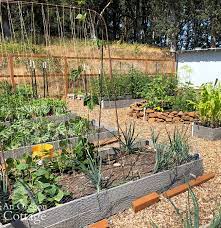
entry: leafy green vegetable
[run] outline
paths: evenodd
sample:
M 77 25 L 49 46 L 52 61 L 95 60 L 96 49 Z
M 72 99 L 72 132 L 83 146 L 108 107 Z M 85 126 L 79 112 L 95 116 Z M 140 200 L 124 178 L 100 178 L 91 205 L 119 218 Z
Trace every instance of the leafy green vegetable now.
M 43 205 L 49 208 L 61 203 L 62 199 L 70 193 L 65 192 L 62 188 L 58 183 L 59 178 L 53 174 L 50 168 L 43 163 L 42 165 L 38 165 L 37 161 L 32 159 L 29 155 L 24 155 L 22 159 L 13 159 L 11 158 L 6 161 L 8 166 L 8 171 L 10 179 L 13 183 L 12 203 L 15 205 L 22 204 L 27 213 L 32 214 L 40 210 L 39 208 Z
M 89 128 L 89 122 L 85 119 L 78 118 L 72 119 L 64 123 L 55 123 L 46 119 L 42 118 L 37 121 L 28 120 L 19 120 L 15 122 L 8 126 L 0 126 L 1 130 L 0 133 L 0 141 L 3 146 L 3 150 L 15 149 L 23 146 L 36 144 L 53 141 L 60 140 L 73 137 L 79 134 L 86 134 Z

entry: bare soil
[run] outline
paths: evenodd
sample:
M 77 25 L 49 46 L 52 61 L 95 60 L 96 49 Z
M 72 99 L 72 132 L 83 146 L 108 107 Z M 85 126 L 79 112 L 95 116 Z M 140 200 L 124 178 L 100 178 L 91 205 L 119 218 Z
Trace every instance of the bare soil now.
M 155 153 L 148 148 L 150 147 L 146 147 L 140 151 L 136 151 L 132 154 L 125 153 L 121 153 L 113 156 L 109 156 L 105 161 L 104 159 L 102 166 L 103 188 L 107 189 L 127 182 L 133 180 L 139 179 L 148 175 L 152 174 L 154 166 L 155 160 Z M 60 180 L 60 184 L 67 190 L 73 194 L 73 198 L 76 199 L 96 192 L 96 188 L 93 185 L 90 179 L 83 173 L 75 171 L 72 173 L 63 175 Z

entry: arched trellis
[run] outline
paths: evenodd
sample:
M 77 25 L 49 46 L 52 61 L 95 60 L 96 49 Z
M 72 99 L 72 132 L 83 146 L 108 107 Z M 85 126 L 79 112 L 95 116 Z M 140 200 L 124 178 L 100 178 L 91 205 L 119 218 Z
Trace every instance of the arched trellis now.
M 75 65 L 76 69 L 83 68 L 84 75 L 98 75 L 103 68 L 101 62 L 105 60 L 105 66 L 109 66 L 104 69 L 106 75 L 112 76 L 112 70 L 109 42 L 105 42 L 105 47 L 103 52 L 103 42 L 108 40 L 107 26 L 102 16 L 93 10 L 77 8 L 78 7 L 60 5 L 31 2 L 0 0 L 0 10 L 1 54 L 2 65 L 1 68 L 1 77 L 4 78 L 4 72 L 9 71 L 5 78 L 10 79 L 14 87 L 19 83 L 28 79 L 29 74 L 29 81 L 33 76 L 37 77 L 37 83 L 43 77 L 47 69 L 47 75 L 55 81 L 56 77 L 60 73 L 65 82 L 64 95 L 67 96 L 68 90 L 68 78 L 70 68 Z M 4 68 L 4 63 L 8 62 L 8 69 Z M 26 66 L 26 71 L 21 69 L 22 64 Z M 58 85 L 57 91 L 62 91 Z M 21 74 L 17 73 L 19 67 Z M 62 67 L 58 64 L 63 62 Z M 28 68 L 31 73 L 28 74 Z M 58 83 L 61 84 L 61 78 Z M 38 45 L 41 47 L 39 51 Z

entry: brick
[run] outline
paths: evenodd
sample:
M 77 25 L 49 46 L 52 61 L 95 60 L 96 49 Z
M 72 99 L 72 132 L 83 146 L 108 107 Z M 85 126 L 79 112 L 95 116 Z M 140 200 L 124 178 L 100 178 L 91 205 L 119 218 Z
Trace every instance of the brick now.
M 109 227 L 108 220 L 104 219 L 100 221 L 99 221 L 96 223 L 89 225 L 88 228 L 108 228 Z
M 189 186 L 194 187 L 206 182 L 207 181 L 215 177 L 215 174 L 213 173 L 208 173 L 210 174 L 206 174 L 202 176 L 197 177 L 197 178 L 190 181 L 189 180 L 189 184 L 182 184 L 167 191 L 163 193 L 163 196 L 167 198 L 170 198 L 182 193 L 188 190 Z
M 160 199 L 159 197 L 160 197 L 158 193 L 154 192 L 152 193 L 137 199 L 132 202 L 132 207 L 135 213 L 137 213 L 139 211 L 144 209 L 149 206 L 155 204 L 153 203 L 157 203 Z

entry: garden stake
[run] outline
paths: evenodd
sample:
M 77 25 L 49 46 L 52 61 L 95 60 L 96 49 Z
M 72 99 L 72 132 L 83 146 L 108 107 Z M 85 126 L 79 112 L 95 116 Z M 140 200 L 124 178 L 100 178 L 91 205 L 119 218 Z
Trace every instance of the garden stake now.
M 144 107 L 144 112 L 143 121 L 146 121 L 146 107 Z
M 47 62 L 43 62 L 42 67 L 43 71 L 43 75 L 44 89 L 44 97 L 50 96 L 49 95 L 48 86 L 48 82 L 47 67 Z
M 32 88 L 33 98 L 34 96 L 34 82 L 33 75 L 32 66 L 32 62 L 30 59 L 30 63 L 29 67 L 30 65 L 31 77 Z
M 35 64 L 33 60 L 33 71 L 34 83 L 34 87 L 35 97 L 36 99 L 38 95 L 37 88 L 37 78 L 36 77 Z
M 34 61 L 30 60 L 30 64 L 31 74 L 32 83 L 33 97 L 36 98 L 37 98 L 37 82 L 35 69 L 35 65 Z

